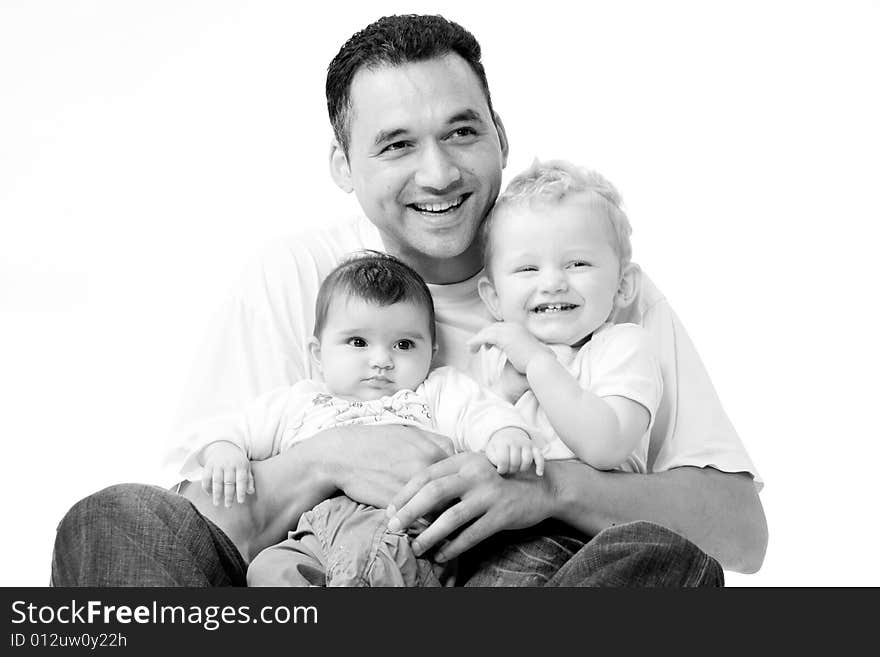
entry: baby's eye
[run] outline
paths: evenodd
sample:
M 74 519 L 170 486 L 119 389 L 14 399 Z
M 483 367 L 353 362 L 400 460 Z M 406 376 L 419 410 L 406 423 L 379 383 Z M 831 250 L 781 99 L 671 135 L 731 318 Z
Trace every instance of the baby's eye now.
M 347 344 L 354 347 L 362 348 L 367 346 L 367 341 L 360 337 L 352 337 L 348 339 Z
M 589 267 L 592 265 L 588 261 L 580 260 L 576 260 L 569 263 L 569 268 L 580 268 Z
M 395 347 L 400 350 L 409 350 L 415 348 L 415 343 L 411 340 L 405 339 L 397 342 Z
M 524 272 L 530 272 L 537 271 L 537 267 L 536 267 L 532 265 L 526 265 L 515 268 L 515 273 Z

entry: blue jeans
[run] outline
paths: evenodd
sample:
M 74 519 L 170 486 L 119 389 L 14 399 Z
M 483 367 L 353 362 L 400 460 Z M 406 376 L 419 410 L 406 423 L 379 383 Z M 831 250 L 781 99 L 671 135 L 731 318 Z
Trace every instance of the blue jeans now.
M 644 520 L 608 527 L 591 539 L 561 522 L 550 520 L 525 530 L 502 532 L 490 538 L 462 556 L 459 568 L 460 580 L 466 586 L 494 587 L 521 586 L 652 587 L 719 587 L 724 585 L 723 571 L 719 563 L 687 539 L 659 525 Z
M 53 556 L 51 582 L 53 586 L 89 586 L 180 587 L 245 586 L 247 565 L 230 539 L 215 525 L 200 514 L 187 498 L 165 489 L 139 484 L 122 484 L 107 488 L 80 501 L 70 509 L 58 526 Z
M 53 556 L 51 581 L 53 586 L 181 586 L 186 587 L 245 586 L 247 565 L 229 538 L 218 527 L 202 516 L 186 498 L 161 488 L 137 484 L 121 484 L 100 491 L 75 504 L 59 523 Z M 723 586 L 723 573 L 718 563 L 690 542 L 670 530 L 644 521 L 610 527 L 591 540 L 561 523 L 552 520 L 526 530 L 499 533 L 461 557 L 459 581 L 474 586 Z

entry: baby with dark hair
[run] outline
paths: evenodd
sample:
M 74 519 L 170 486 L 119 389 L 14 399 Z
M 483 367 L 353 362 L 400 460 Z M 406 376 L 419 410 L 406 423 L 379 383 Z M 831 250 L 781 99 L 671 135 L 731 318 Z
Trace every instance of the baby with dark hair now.
M 354 424 L 390 424 L 415 426 L 452 439 L 456 451 L 484 451 L 500 470 L 543 468 L 543 458 L 514 407 L 453 367 L 430 368 L 436 348 L 433 302 L 429 290 L 417 273 L 394 257 L 376 252 L 364 252 L 342 263 L 324 279 L 317 298 L 315 331 L 309 343 L 309 352 L 324 381 L 305 380 L 259 397 L 243 414 L 222 417 L 188 428 L 186 439 L 194 446 L 182 469 L 189 479 L 201 478 L 204 489 L 213 493 L 215 505 L 223 499 L 227 507 L 253 489 L 249 461 L 268 459 L 329 428 Z M 262 552 L 249 566 L 248 585 L 419 586 L 447 583 L 449 570 L 412 554 L 407 532 L 389 532 L 385 510 L 357 503 L 342 495 L 324 502 L 302 516 L 296 531 L 285 541 Z

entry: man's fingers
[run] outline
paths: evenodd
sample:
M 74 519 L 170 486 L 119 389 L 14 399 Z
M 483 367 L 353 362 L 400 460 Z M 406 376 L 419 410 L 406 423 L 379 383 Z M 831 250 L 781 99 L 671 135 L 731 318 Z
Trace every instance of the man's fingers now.
M 441 508 L 460 495 L 462 488 L 460 475 L 454 474 L 429 481 L 416 492 L 408 502 L 400 507 L 396 515 L 400 528 L 407 528 L 417 519 L 436 509 Z
M 432 480 L 452 474 L 458 471 L 460 458 L 465 454 L 448 457 L 429 466 L 411 478 L 394 496 L 389 504 L 397 509 L 401 509 L 427 484 Z M 408 519 L 410 523 L 419 516 L 415 515 Z M 410 524 L 402 524 L 402 527 L 406 527 Z
M 442 508 L 451 500 L 459 497 L 466 488 L 465 482 L 459 473 L 458 457 L 451 457 L 430 467 L 415 477 L 405 486 L 404 491 L 396 496 L 389 505 L 398 510 L 389 524 L 389 529 L 394 531 L 411 526 L 414 521 L 432 511 Z
M 434 560 L 438 562 L 444 562 L 456 558 L 482 541 L 498 532 L 500 528 L 492 519 L 491 513 L 487 512 L 479 516 L 476 520 L 466 527 L 452 540 L 435 553 Z M 478 515 L 474 513 L 472 517 Z
M 210 494 L 212 489 L 212 470 L 205 467 L 202 472 L 202 480 L 201 482 L 203 491 L 208 494 Z
M 446 510 L 429 525 L 413 542 L 412 546 L 415 554 L 419 556 L 432 548 L 438 543 L 449 536 L 453 532 L 472 520 L 484 510 L 472 502 L 462 500 Z

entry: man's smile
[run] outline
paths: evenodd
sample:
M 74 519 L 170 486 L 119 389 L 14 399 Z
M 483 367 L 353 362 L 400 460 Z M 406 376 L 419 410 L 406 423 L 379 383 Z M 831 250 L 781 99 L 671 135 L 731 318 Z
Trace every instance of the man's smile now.
M 470 192 L 450 199 L 439 201 L 434 201 L 414 202 L 406 205 L 407 207 L 424 214 L 431 215 L 442 215 L 453 212 L 463 205 L 463 203 L 471 196 Z

